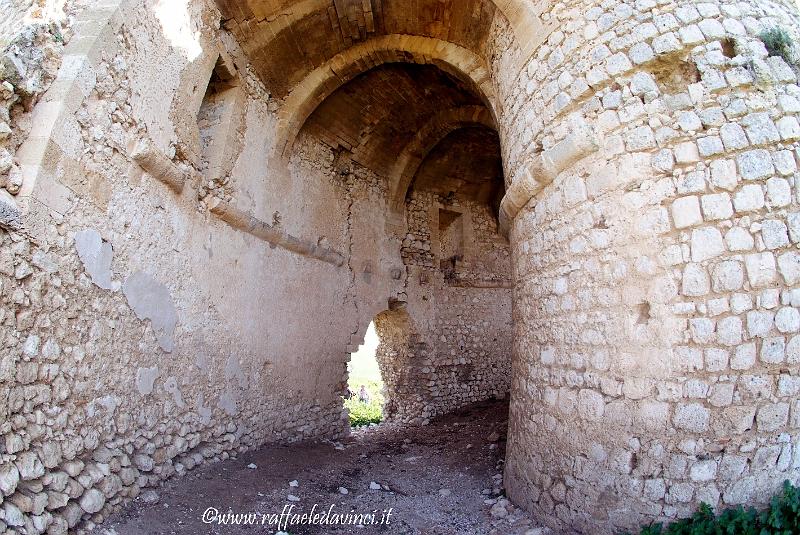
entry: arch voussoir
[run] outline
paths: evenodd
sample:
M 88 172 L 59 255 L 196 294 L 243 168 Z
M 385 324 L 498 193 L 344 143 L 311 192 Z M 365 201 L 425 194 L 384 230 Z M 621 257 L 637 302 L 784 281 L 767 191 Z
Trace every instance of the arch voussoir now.
M 337 55 L 307 75 L 292 91 L 285 100 L 279 116 L 276 149 L 278 159 L 288 160 L 294 140 L 307 119 L 320 104 L 337 89 L 360 74 L 386 63 L 400 62 L 436 65 L 449 73 L 466 80 L 478 91 L 487 104 L 488 110 L 492 117 L 496 116 L 497 105 L 488 68 L 480 56 L 464 48 L 449 42 L 427 37 L 393 34 L 372 39 L 354 46 Z
M 430 119 L 406 146 L 398 157 L 389 179 L 392 187 L 390 210 L 395 213 L 402 212 L 406 194 L 420 166 L 431 150 L 452 132 L 466 126 L 483 126 L 492 129 L 496 128 L 494 118 L 488 109 L 483 106 L 464 106 L 444 110 Z

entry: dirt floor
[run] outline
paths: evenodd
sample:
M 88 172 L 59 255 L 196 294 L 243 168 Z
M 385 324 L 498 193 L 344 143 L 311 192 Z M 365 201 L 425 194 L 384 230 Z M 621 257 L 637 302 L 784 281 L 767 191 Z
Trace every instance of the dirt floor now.
M 428 426 L 413 428 L 385 425 L 357 431 L 341 444 L 313 443 L 266 447 L 220 463 L 201 468 L 141 496 L 121 512 L 90 532 L 94 535 L 239 534 L 270 534 L 284 532 L 294 535 L 387 534 L 452 535 L 538 535 L 542 534 L 525 514 L 502 498 L 502 475 L 508 407 L 504 401 L 477 405 L 438 419 Z M 287 514 L 319 513 L 318 524 L 331 509 L 333 514 L 375 515 L 375 523 L 362 526 L 352 524 L 294 525 L 276 524 L 294 519 Z M 251 521 L 249 525 L 229 523 Z

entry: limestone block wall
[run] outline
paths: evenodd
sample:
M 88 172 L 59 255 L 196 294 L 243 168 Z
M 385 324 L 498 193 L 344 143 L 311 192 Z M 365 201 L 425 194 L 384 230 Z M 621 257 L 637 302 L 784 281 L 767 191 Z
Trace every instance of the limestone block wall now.
M 589 127 L 599 138 L 599 149 L 546 183 L 516 218 L 511 231 L 515 286 L 511 428 L 505 481 L 511 497 L 560 530 L 610 534 L 646 522 L 688 516 L 702 501 L 716 507 L 765 501 L 788 479 L 796 482 L 800 476 L 800 438 L 795 385 L 800 370 L 797 357 L 797 241 L 792 229 L 798 202 L 797 180 L 798 144 L 797 70 L 779 57 L 769 57 L 757 34 L 778 25 L 797 38 L 797 10 L 791 2 L 700 2 L 649 1 L 557 3 L 542 16 L 559 25 L 514 83 L 500 90 L 513 119 L 504 123 L 513 134 L 505 146 L 513 179 L 518 181 L 537 152 L 549 149 L 574 130 Z
M 762 502 L 785 480 L 800 477 L 798 395 L 798 187 L 800 91 L 796 67 L 766 52 L 759 32 L 780 25 L 797 40 L 797 8 L 788 0 L 690 2 L 686 0 L 544 2 L 510 22 L 497 12 L 485 47 L 486 71 L 477 52 L 442 44 L 454 72 L 461 67 L 490 104 L 500 136 L 507 187 L 530 200 L 510 222 L 510 247 L 499 233 L 493 209 L 424 189 L 407 196 L 405 222 L 385 221 L 392 183 L 360 167 L 344 165 L 327 145 L 299 131 L 315 95 L 308 86 L 281 102 L 269 94 L 231 35 L 219 28 L 220 14 L 214 2 L 68 1 L 68 17 L 57 26 L 40 27 L 17 42 L 11 82 L 0 87 L 0 462 L 0 530 L 63 533 L 85 521 L 100 521 L 145 486 L 268 441 L 340 436 L 348 431 L 339 395 L 344 391 L 347 359 L 374 317 L 384 341 L 379 353 L 394 419 L 419 423 L 462 404 L 504 394 L 510 382 L 512 398 L 506 484 L 511 497 L 558 530 L 603 533 L 688 514 L 702 501 L 717 505 Z M 381 52 L 363 65 L 432 52 L 430 38 L 379 38 Z M 364 42 L 344 55 L 343 79 L 351 80 L 375 43 Z M 14 3 L 14 21 L 29 14 L 30 2 Z M 537 36 L 520 43 L 523 28 L 535 28 Z M 270 159 L 291 147 L 290 163 Z
M 470 232 L 465 237 L 467 251 L 463 261 L 443 270 L 441 262 L 448 259 L 439 257 L 440 266 L 433 276 L 438 285 L 435 294 L 437 308 L 436 332 L 434 344 L 436 359 L 431 363 L 436 370 L 431 390 L 439 413 L 447 412 L 467 403 L 480 401 L 491 397 L 505 398 L 509 389 L 512 330 L 511 314 L 510 253 L 506 240 L 499 234 L 496 216 L 488 206 L 456 199 L 456 207 L 448 206 L 449 211 L 462 206 L 469 221 Z
M 407 233 L 403 241 L 402 254 L 407 270 L 405 286 L 406 311 L 411 329 L 406 338 L 408 346 L 401 348 L 378 346 L 379 360 L 392 402 L 389 413 L 397 420 L 419 423 L 467 404 L 487 399 L 505 397 L 509 389 L 511 345 L 511 306 L 509 250 L 505 239 L 498 233 L 497 220 L 488 206 L 457 197 L 444 203 L 441 196 L 425 190 L 414 190 L 407 201 Z M 441 227 L 442 218 L 460 215 L 449 225 L 450 232 Z M 392 359 L 398 357 L 411 366 L 391 366 Z M 375 324 L 381 336 L 381 323 L 388 324 L 390 316 Z
M 469 404 L 489 399 L 502 399 L 508 396 L 511 373 L 511 296 L 508 288 L 469 288 L 448 286 L 437 273 L 428 270 L 412 269 L 412 277 L 428 281 L 414 289 L 410 287 L 411 302 L 400 312 L 387 311 L 376 316 L 376 330 L 380 339 L 377 355 L 382 375 L 386 383 L 388 399 L 384 414 L 388 420 L 420 424 L 428 423 L 430 419 Z M 421 296 L 428 296 L 429 302 L 421 300 Z

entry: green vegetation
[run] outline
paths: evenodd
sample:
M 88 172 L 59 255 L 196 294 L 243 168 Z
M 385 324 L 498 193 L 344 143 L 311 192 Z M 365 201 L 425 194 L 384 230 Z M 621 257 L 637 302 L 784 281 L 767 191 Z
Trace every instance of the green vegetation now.
M 50 28 L 50 32 L 56 42 L 61 43 L 63 44 L 64 42 L 63 34 L 61 33 L 60 29 L 56 24 L 52 24 Z
M 368 328 L 364 342 L 356 353 L 353 353 L 348 367 L 349 375 L 348 387 L 356 395 L 350 400 L 345 400 L 345 406 L 349 411 L 350 424 L 353 428 L 381 422 L 383 418 L 383 383 L 376 357 L 376 351 L 379 344 L 379 340 L 373 323 Z M 370 395 L 370 402 L 366 404 L 359 401 L 357 396 L 361 385 L 365 385 Z
M 375 423 L 380 423 L 383 418 L 382 409 L 384 401 L 382 393 L 383 384 L 380 380 L 376 380 L 363 377 L 350 377 L 349 384 L 350 390 L 356 394 L 353 399 L 345 400 L 345 406 L 349 411 L 350 423 L 352 427 L 358 427 Z M 363 403 L 358 400 L 358 392 L 362 384 L 365 385 L 370 395 L 370 402 L 367 404 Z
M 736 508 L 726 510 L 717 517 L 709 505 L 703 504 L 693 517 L 673 523 L 666 528 L 661 524 L 656 524 L 642 528 L 640 535 L 790 535 L 800 533 L 800 487 L 794 486 L 787 480 L 783 488 L 783 492 L 772 499 L 768 508 L 760 512 L 753 508 L 746 509 L 740 506 Z
M 793 43 L 789 35 L 783 28 L 776 27 L 762 32 L 759 37 L 764 44 L 770 56 L 777 56 L 782 57 L 788 63 L 793 63 L 792 54 Z

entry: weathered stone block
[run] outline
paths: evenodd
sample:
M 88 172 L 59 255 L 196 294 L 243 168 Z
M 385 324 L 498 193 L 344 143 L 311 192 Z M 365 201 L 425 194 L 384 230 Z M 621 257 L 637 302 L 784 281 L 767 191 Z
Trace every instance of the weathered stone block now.
M 738 345 L 734 351 L 734 355 L 731 360 L 731 368 L 735 370 L 746 370 L 751 368 L 755 364 L 756 358 L 756 345 L 752 343 Z
M 776 403 L 762 406 L 758 411 L 756 419 L 759 430 L 771 432 L 783 427 L 788 422 L 789 406 L 787 403 Z
M 756 253 L 754 254 L 749 254 L 745 256 L 745 264 L 748 277 L 750 283 L 753 288 L 762 288 L 770 285 L 775 279 L 777 274 L 774 255 L 771 253 Z M 800 278 L 800 258 L 798 258 L 797 265 L 798 269 L 797 274 Z
M 789 241 L 788 230 L 785 224 L 782 220 L 774 219 L 770 219 L 762 221 L 762 239 L 767 249 L 778 249 L 789 245 Z
M 707 220 L 719 220 L 731 218 L 733 214 L 733 209 L 730 198 L 730 195 L 726 193 L 719 193 L 721 194 L 705 195 L 702 198 L 703 214 Z
M 778 257 L 778 264 L 779 270 L 786 284 L 793 285 L 800 281 L 800 255 L 796 252 L 789 252 L 783 254 Z
M 716 257 L 725 252 L 725 247 L 721 233 L 716 227 L 705 227 L 692 230 L 691 239 L 692 262 L 702 262 Z
M 785 359 L 785 341 L 783 337 L 774 337 L 772 338 L 767 338 L 763 340 L 760 356 L 761 361 L 768 364 L 777 364 L 783 362 Z
M 20 476 L 19 471 L 15 465 L 11 463 L 7 463 L 0 467 L 0 491 L 5 496 L 9 496 L 13 494 L 16 489 L 18 482 L 19 484 Z
M 734 195 L 734 206 L 737 213 L 749 212 L 758 210 L 764 207 L 765 203 L 764 193 L 761 186 L 753 184 L 746 185 Z
M 767 204 L 771 207 L 778 208 L 788 206 L 791 202 L 791 189 L 787 180 L 780 178 L 774 177 L 767 180 Z
M 709 410 L 702 405 L 695 403 L 689 404 L 679 404 L 676 409 L 673 419 L 673 424 L 678 428 L 689 432 L 700 433 L 706 431 L 708 427 L 708 423 L 710 416 Z
M 691 263 L 684 268 L 682 280 L 682 294 L 686 296 L 694 297 L 706 295 L 710 289 L 710 279 L 706 271 L 699 264 Z
M 701 223 L 703 219 L 700 210 L 700 205 L 696 196 L 690 196 L 677 199 L 672 203 L 672 215 L 676 228 L 686 228 Z
M 766 149 L 759 149 L 739 154 L 736 159 L 739 173 L 745 180 L 755 180 L 768 177 L 774 174 L 775 171 L 770 154 Z
M 105 497 L 98 489 L 89 489 L 84 494 L 79 501 L 81 509 L 86 512 L 92 514 L 100 511 L 105 503 Z

